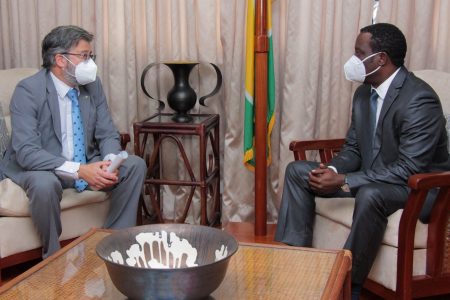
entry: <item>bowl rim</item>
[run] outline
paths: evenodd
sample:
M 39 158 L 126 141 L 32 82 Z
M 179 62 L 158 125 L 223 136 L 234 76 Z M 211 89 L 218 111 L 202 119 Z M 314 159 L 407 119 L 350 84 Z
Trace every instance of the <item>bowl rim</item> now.
M 201 265 L 189 267 L 171 268 L 150 268 L 131 266 L 127 264 L 121 264 L 107 259 L 100 254 L 99 251 L 100 244 L 102 244 L 106 239 L 110 238 L 115 235 L 122 235 L 128 232 L 145 227 L 159 227 L 165 223 L 160 224 L 150 224 L 138 226 L 131 227 L 123 229 L 116 230 L 112 232 L 108 235 L 102 238 L 97 244 L 95 248 L 96 254 L 106 263 L 119 266 L 124 267 L 131 269 L 142 270 L 151 270 L 161 272 L 172 272 L 178 270 L 196 270 L 194 269 L 209 267 L 219 263 L 222 263 L 228 260 L 238 251 L 239 247 L 239 243 L 236 238 L 227 232 L 223 230 L 216 228 L 202 225 L 192 224 L 174 224 L 176 223 L 166 224 L 167 225 L 181 225 L 194 226 L 212 229 L 217 230 L 230 237 L 232 242 L 237 246 L 225 257 L 211 263 L 205 265 Z M 147 231 L 150 232 L 160 232 L 158 231 Z M 146 231 L 142 231 L 138 233 L 144 232 L 148 232 Z

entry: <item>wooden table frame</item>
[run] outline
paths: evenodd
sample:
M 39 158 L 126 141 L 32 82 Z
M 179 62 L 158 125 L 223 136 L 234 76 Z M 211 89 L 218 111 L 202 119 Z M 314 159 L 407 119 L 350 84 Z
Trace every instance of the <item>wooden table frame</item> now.
M 215 299 L 263 299 L 292 299 L 297 298 L 328 299 L 350 299 L 351 253 L 347 250 L 324 250 L 293 247 L 282 245 L 267 245 L 241 242 L 238 252 L 231 259 L 226 276 L 220 287 L 211 296 Z M 100 240 L 112 231 L 101 229 L 94 229 L 63 248 L 47 259 L 0 287 L 0 298 L 13 299 L 25 294 L 29 297 L 34 297 L 34 289 L 51 289 L 50 294 L 57 298 L 74 293 L 79 297 L 83 296 L 85 292 L 82 288 L 91 275 L 101 276 L 104 280 L 103 294 L 97 296 L 105 299 L 111 297 L 120 299 L 123 295 L 119 293 L 110 280 L 103 261 L 95 253 L 95 241 Z M 65 285 L 61 285 L 62 278 L 53 269 L 60 270 L 62 261 L 66 265 L 70 251 L 76 247 L 83 249 L 84 264 L 80 266 L 77 273 Z M 285 285 L 285 280 L 291 281 L 290 285 Z M 99 237 L 95 233 L 102 233 Z

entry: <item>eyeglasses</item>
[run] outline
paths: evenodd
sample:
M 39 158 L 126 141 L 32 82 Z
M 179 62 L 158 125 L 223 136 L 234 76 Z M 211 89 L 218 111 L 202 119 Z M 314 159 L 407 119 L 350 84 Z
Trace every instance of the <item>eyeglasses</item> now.
M 72 53 L 66 52 L 64 53 L 60 53 L 63 54 L 74 55 L 80 57 L 83 61 L 87 61 L 90 58 L 95 61 L 96 57 L 96 55 L 88 53 Z

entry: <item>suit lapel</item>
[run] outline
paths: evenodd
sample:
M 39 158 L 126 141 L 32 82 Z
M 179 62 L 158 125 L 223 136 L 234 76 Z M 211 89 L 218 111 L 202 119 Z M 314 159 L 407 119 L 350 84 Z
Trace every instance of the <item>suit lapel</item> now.
M 80 110 L 83 121 L 83 125 L 85 140 L 87 137 L 88 124 L 90 112 L 90 97 L 87 91 L 83 86 L 79 86 L 80 90 L 79 103 Z
M 361 129 L 361 149 L 362 153 L 367 153 L 367 154 L 371 153 L 373 148 L 369 126 L 370 126 L 369 118 L 370 112 L 370 98 L 371 90 L 369 85 L 367 85 L 367 88 L 361 96 L 364 100 L 361 105 L 362 112 L 360 117 L 360 124 L 362 124 Z M 370 165 L 372 161 L 372 157 L 363 160 L 364 170 L 371 166 Z
M 61 144 L 62 144 L 61 123 L 59 105 L 58 100 L 58 96 L 53 81 L 49 72 L 47 72 L 46 77 L 47 99 L 47 100 L 50 110 L 52 117 L 53 127 L 56 135 L 60 143 Z
M 373 142 L 373 152 L 371 166 L 379 152 L 381 148 L 381 142 L 382 130 L 383 126 L 382 125 L 385 120 L 386 115 L 392 105 L 397 98 L 405 80 L 408 72 L 403 66 L 393 80 L 384 99 L 383 103 L 378 120 L 377 126 L 375 130 L 375 134 Z

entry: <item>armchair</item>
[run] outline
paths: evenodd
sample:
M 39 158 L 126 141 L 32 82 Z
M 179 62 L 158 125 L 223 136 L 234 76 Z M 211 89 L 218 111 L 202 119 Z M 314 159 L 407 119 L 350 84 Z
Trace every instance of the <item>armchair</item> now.
M 398 211 L 389 217 L 387 227 L 381 247 L 364 287 L 374 293 L 386 299 L 407 299 L 446 294 L 450 294 L 450 171 L 440 173 L 417 174 L 410 177 L 407 183 L 411 189 L 405 209 Z M 314 228 L 313 247 L 328 249 L 342 248 L 350 231 L 354 202 L 353 198 L 336 198 L 332 201 L 316 196 L 316 218 Z M 302 141 L 291 141 L 290 148 L 296 160 L 305 160 L 308 153 L 317 154 L 320 161 L 326 163 L 338 152 L 343 144 L 344 139 L 334 139 L 330 140 Z M 447 130 L 450 130 L 450 74 L 432 70 L 422 70 L 414 73 L 432 86 L 440 97 L 444 112 L 447 118 Z M 418 218 L 426 196 L 429 190 L 436 187 L 441 188 L 428 224 L 423 224 Z
M 28 198 L 23 190 L 9 179 L 2 179 L 0 183 L 0 286 L 1 284 L 1 269 L 41 257 L 41 242 L 30 216 L 28 205 Z M 62 245 L 66 244 L 75 238 L 87 232 L 93 227 L 101 227 L 105 221 L 109 208 L 108 193 L 100 191 L 85 191 L 78 193 L 73 189 L 66 189 L 63 193 L 63 197 L 61 201 L 61 210 L 62 232 L 60 239 Z M 0 70 L 0 146 L 7 145 L 8 134 L 11 130 L 10 125 L 9 104 L 14 88 L 20 80 L 35 73 L 38 69 L 22 69 Z M 129 134 L 121 134 L 121 144 L 124 149 L 130 140 Z M 0 160 L 3 155 L 4 149 L 0 149 Z

